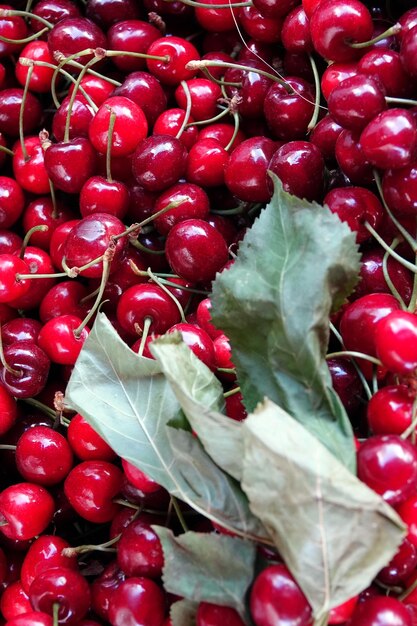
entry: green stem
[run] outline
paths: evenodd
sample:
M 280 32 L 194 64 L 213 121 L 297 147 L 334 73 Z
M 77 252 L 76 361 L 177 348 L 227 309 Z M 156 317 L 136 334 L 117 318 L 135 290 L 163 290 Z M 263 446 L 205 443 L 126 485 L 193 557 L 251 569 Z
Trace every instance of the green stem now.
M 388 261 L 389 255 L 388 251 L 385 251 L 382 266 L 384 278 L 392 294 L 399 302 L 402 309 L 406 310 L 407 308 L 399 292 L 393 283 L 389 274 L 388 267 Z M 396 237 L 391 244 L 391 249 L 395 250 L 400 240 Z
M 408 311 L 414 313 L 416 312 L 417 304 L 417 273 L 415 273 L 413 279 L 413 288 L 411 296 L 409 305 L 408 306 Z M 416 253 L 415 259 L 416 267 L 417 265 L 417 255 Z
M 55 411 L 51 408 L 34 398 L 29 398 L 25 399 L 22 399 L 23 402 L 40 410 L 48 416 L 52 418 L 53 419 L 55 419 L 56 415 Z
M 326 360 L 336 357 L 344 357 L 346 356 L 355 358 L 359 358 L 370 362 L 378 366 L 382 365 L 380 360 L 375 357 L 356 351 L 344 350 L 326 354 Z
M 113 182 L 111 170 L 111 162 L 112 144 L 116 119 L 117 116 L 113 110 L 111 110 L 110 113 L 108 135 L 107 139 L 106 158 L 106 176 L 109 183 Z
M 361 49 L 373 46 L 376 43 L 386 38 L 399 33 L 401 29 L 401 25 L 397 23 L 392 26 L 382 33 L 376 37 L 372 39 L 365 42 L 355 43 L 349 43 L 349 46 L 355 49 Z
M 402 106 L 407 106 L 405 105 L 413 106 L 417 106 L 417 101 L 410 99 L 399 98 L 393 97 L 385 97 L 385 101 L 389 104 L 398 104 Z
M 205 125 L 215 123 L 217 122 L 227 115 L 230 114 L 230 108 L 228 107 L 224 109 L 220 112 L 220 113 L 213 117 L 209 119 L 205 120 L 200 120 L 191 122 L 186 125 L 188 128 L 188 126 L 192 126 Z
M 153 281 L 173 300 L 177 307 L 179 311 L 182 322 L 186 322 L 184 311 L 179 301 L 168 287 L 164 285 L 162 281 L 152 272 L 150 268 L 148 268 L 147 273 L 151 279 Z M 178 288 L 178 285 L 175 286 Z
M 29 158 L 25 144 L 24 125 L 24 114 L 26 101 L 29 88 L 29 84 L 31 79 L 34 68 L 33 64 L 28 67 L 28 74 L 27 74 L 20 108 L 19 113 L 19 136 L 21 148 L 25 163 L 29 160 Z
M 182 3 L 196 8 L 224 9 L 237 8 L 249 6 L 253 6 L 253 3 L 251 1 L 231 3 L 213 4 L 209 4 L 195 0 L 181 0 Z M 167 2 L 172 2 L 176 0 L 164 0 Z
M 22 243 L 19 255 L 20 259 L 24 259 L 24 255 L 27 247 L 29 243 L 30 239 L 35 232 L 47 232 L 49 229 L 47 225 L 38 225 L 29 229 L 25 235 Z
M 365 222 L 365 226 L 367 229 L 380 244 L 388 253 L 405 267 L 415 274 L 417 273 L 417 266 L 408 261 L 402 257 L 393 250 L 390 247 L 384 240 L 371 225 L 367 222 Z
M 92 307 L 87 315 L 79 326 L 73 331 L 76 338 L 79 339 L 83 330 L 90 320 L 94 315 L 101 303 L 106 285 L 110 274 L 112 256 L 114 255 L 114 249 L 108 249 L 103 256 L 103 267 L 100 285 L 98 293 L 95 301 Z
M 30 19 L 34 19 L 40 22 L 50 30 L 55 26 L 50 22 L 36 14 L 25 11 L 10 9 L 0 9 L 0 17 L 14 17 L 14 16 L 27 18 Z
M 186 98 L 186 108 L 184 118 L 182 123 L 176 135 L 176 139 L 180 139 L 181 136 L 186 128 L 190 118 L 192 102 L 190 90 L 187 81 L 181 81 L 181 85 L 184 91 Z
M 10 156 L 14 157 L 14 152 L 5 146 L 0 145 L 0 152 L 3 152 L 9 155 Z
M 142 335 L 139 347 L 137 354 L 140 356 L 143 356 L 143 352 L 145 347 L 147 338 L 149 334 L 150 327 L 153 321 L 151 317 L 147 315 L 144 319 L 144 323 L 142 331 Z
M 225 399 L 236 394 L 240 392 L 241 388 L 238 386 L 224 393 L 223 396 Z
M 233 110 L 232 116 L 233 114 L 234 122 L 234 130 L 231 138 L 227 145 L 225 146 L 225 150 L 228 151 L 231 149 L 238 133 L 239 129 L 239 116 L 237 112 Z
M 184 532 L 186 532 L 189 530 L 186 522 L 178 502 L 176 498 L 172 495 L 171 498 L 172 505 L 174 509 L 178 519 Z
M 223 61 L 207 60 L 203 60 L 199 61 L 190 61 L 186 66 L 187 69 L 194 70 L 200 70 L 205 67 L 219 67 L 227 69 L 239 69 L 248 72 L 254 72 L 254 68 L 246 65 Z M 282 85 L 290 95 L 294 92 L 293 88 L 285 81 L 279 78 L 275 75 L 263 70 L 256 68 L 256 73 Z
M 19 39 L 14 39 L 10 38 L 0 35 L 0 41 L 7 43 L 15 44 L 19 44 L 23 45 L 31 42 L 40 38 L 43 34 L 47 33 L 50 29 L 45 27 L 45 28 L 25 38 Z
M 370 400 L 373 394 L 372 393 L 368 383 L 360 368 L 354 359 L 350 359 L 360 379 L 368 400 Z M 338 340 L 342 347 L 343 345 L 343 341 L 342 337 L 332 322 L 329 322 L 330 329 L 335 336 Z
M 309 58 L 313 73 L 315 86 L 315 96 L 314 109 L 313 114 L 307 127 L 307 131 L 309 132 L 316 126 L 318 119 L 320 111 L 320 101 L 321 95 L 320 84 L 320 78 L 315 61 L 312 55 L 309 53 Z
M 381 180 L 378 171 L 374 169 L 373 174 L 380 198 L 385 210 L 393 223 L 406 241 L 409 244 L 413 251 L 416 251 L 417 245 L 417 241 L 412 237 L 404 226 L 397 220 L 388 206 L 385 199 L 382 188 Z

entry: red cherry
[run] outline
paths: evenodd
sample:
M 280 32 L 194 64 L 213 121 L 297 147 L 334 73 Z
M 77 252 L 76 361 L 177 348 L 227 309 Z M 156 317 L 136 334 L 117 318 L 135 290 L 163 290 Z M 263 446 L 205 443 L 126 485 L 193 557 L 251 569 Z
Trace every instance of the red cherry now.
M 79 193 L 85 181 L 94 174 L 96 166 L 96 154 L 92 145 L 88 139 L 84 137 L 78 137 L 67 141 L 63 141 L 49 146 L 45 152 L 44 159 L 45 167 L 49 177 L 55 186 L 59 189 L 67 193 Z
M 19 16 L 13 16 L 9 17 L 1 17 L 0 22 L 0 31 L 3 37 L 13 40 L 23 39 L 27 36 L 28 32 L 27 26 L 25 20 Z M 0 41 L 0 58 L 7 57 L 14 54 L 20 50 L 23 44 L 15 44 L 10 42 Z M 6 10 L 10 9 L 13 10 L 13 6 L 6 4 L 0 5 L 2 10 Z
M 16 465 L 19 472 L 25 480 L 38 484 L 46 486 L 57 484 L 66 478 L 73 464 L 73 457 L 71 449 L 65 437 L 56 431 L 48 427 L 42 426 L 36 426 L 24 432 L 17 443 L 16 452 Z
M 373 434 L 380 434 L 378 435 L 391 434 L 400 435 L 412 424 L 413 406 L 414 397 L 406 385 L 392 385 L 381 388 L 373 395 L 368 404 L 367 409 L 367 417 L 369 427 Z
M 83 461 L 92 460 L 113 461 L 116 457 L 115 453 L 112 449 L 104 440 L 90 425 L 80 414 L 76 414 L 72 419 L 68 427 L 67 434 L 68 441 L 74 453 Z
M 404 604 L 392 597 L 384 596 L 369 597 L 363 602 L 359 602 L 349 622 L 350 626 L 412 626 L 411 618 Z
M 186 166 L 187 153 L 183 145 L 180 140 L 168 135 L 153 135 L 141 141 L 134 152 L 132 164 L 133 174 L 137 182 L 147 190 L 152 192 L 163 191 L 175 183 L 184 175 Z
M 100 107 L 96 113 L 89 127 L 89 137 L 91 142 L 95 149 L 99 152 L 105 153 L 107 149 L 109 128 L 110 124 L 110 117 L 113 112 L 115 119 L 113 133 L 111 141 L 111 154 L 115 156 L 122 156 L 127 155 L 133 152 L 140 141 L 146 137 L 148 129 L 147 120 L 142 110 L 136 103 L 129 99 L 121 96 L 115 96 L 107 99 Z
M 37 65 L 36 62 L 39 61 L 43 63 L 54 64 L 54 60 L 49 52 L 48 43 L 41 41 L 29 42 L 23 49 L 20 54 L 15 70 L 16 77 L 20 84 L 25 87 L 29 70 L 29 66 L 22 64 L 21 59 L 29 59 L 34 62 L 32 73 L 28 84 L 31 91 L 38 93 L 49 93 L 54 72 L 53 68 Z
M 158 39 L 151 44 L 148 49 L 147 54 L 162 57 L 166 57 L 166 60 L 147 59 L 147 65 L 150 72 L 164 84 L 171 85 L 177 85 L 182 81 L 192 79 L 197 70 L 190 70 L 186 69 L 187 63 L 199 59 L 199 53 L 192 43 L 180 37 L 172 36 Z
M 141 470 L 124 459 L 122 459 L 122 466 L 127 479 L 134 486 L 145 494 L 152 493 L 160 490 L 161 486 L 143 472 Z
M 162 548 L 159 538 L 151 526 L 140 519 L 136 519 L 130 523 L 124 531 L 117 545 L 117 561 L 120 567 L 128 577 L 135 576 L 144 576 L 148 578 L 158 578 L 162 575 L 162 571 L 164 560 Z
M 193 78 L 186 82 L 191 99 L 191 114 L 194 119 L 198 121 L 210 119 L 216 115 L 217 104 L 218 100 L 223 96 L 220 88 L 217 84 L 210 80 L 205 78 Z M 184 87 L 181 83 L 177 88 L 175 92 L 175 97 L 179 107 L 185 110 L 187 106 L 187 99 Z
M 31 545 L 24 558 L 21 571 L 21 580 L 24 591 L 28 593 L 33 580 L 42 572 L 52 567 L 61 566 L 75 570 L 78 568 L 77 555 L 66 555 L 64 550 L 71 546 L 67 541 L 56 535 L 41 535 Z
M 44 153 L 38 137 L 25 136 L 24 143 L 28 158 L 24 155 L 20 142 L 14 146 L 13 169 L 14 175 L 16 180 L 23 189 L 32 193 L 41 195 L 50 193 L 50 184 L 49 179 L 44 162 Z
M 417 317 L 413 314 L 406 311 L 394 311 L 378 322 L 375 332 L 375 340 L 377 353 L 383 364 L 388 370 L 400 374 L 406 375 L 412 373 L 417 367 Z
M 216 366 L 215 361 L 215 353 L 213 343 L 207 332 L 195 325 L 186 323 L 178 323 L 171 327 L 168 332 L 179 332 L 184 342 L 203 363 L 212 370 L 214 370 Z
M 157 230 L 163 235 L 167 235 L 172 227 L 176 224 L 187 219 L 193 218 L 204 219 L 208 217 L 210 208 L 209 199 L 205 191 L 200 187 L 191 183 L 180 182 L 168 189 L 159 196 L 155 204 L 153 213 L 156 213 L 164 209 L 171 203 L 179 203 L 179 206 L 172 208 L 155 219 L 154 224 Z
M 52 616 L 46 613 L 38 611 L 32 611 L 27 613 L 17 616 L 7 621 L 7 626 L 53 626 L 53 621 Z
M 397 169 L 409 165 L 415 157 L 417 152 L 417 126 L 414 116 L 404 109 L 393 108 L 381 113 L 372 119 L 364 129 L 360 137 L 360 142 L 366 158 L 373 166 L 382 169 Z
M 23 589 L 20 581 L 15 581 L 7 586 L 2 595 L 0 601 L 0 609 L 3 617 L 8 620 L 31 611 L 32 609 L 28 596 Z
M 231 154 L 225 168 L 225 183 L 229 190 L 240 199 L 247 202 L 265 202 L 269 200 L 271 196 L 267 171 L 270 161 L 277 148 L 277 143 L 270 139 L 263 137 L 253 137 L 245 140 L 236 147 Z
M 121 20 L 120 15 L 116 21 L 110 28 L 107 33 L 109 47 L 113 50 L 146 53 L 151 43 L 160 38 L 160 31 L 154 26 L 144 21 L 136 19 L 131 19 Z M 146 68 L 146 59 L 121 54 L 120 55 L 112 57 L 112 61 L 117 68 L 127 73 L 133 72 Z
M 224 171 L 228 161 L 229 157 L 227 152 L 217 140 L 208 138 L 209 139 L 199 139 L 191 148 L 188 155 L 186 170 L 186 177 L 188 181 L 204 187 L 214 187 L 223 184 L 224 180 Z
M 369 239 L 370 233 L 364 225 L 367 222 L 377 230 L 383 218 L 383 208 L 380 202 L 376 196 L 364 187 L 353 187 L 336 188 L 331 190 L 324 198 L 324 204 L 343 221 L 347 223 L 352 231 L 356 232 L 356 239 L 359 244 Z
M 197 621 L 197 626 L 244 626 L 244 623 L 235 609 L 205 602 L 201 602 L 198 607 L 196 619 Z
M 29 274 L 30 272 L 29 267 L 25 261 L 14 254 L 0 254 L 0 302 L 11 302 L 17 298 L 27 293 L 30 288 L 30 282 L 27 280 L 17 278 L 15 276 Z
M 14 484 L 3 490 L 0 494 L 0 516 L 2 521 L 7 522 L 7 524 L 0 527 L 1 532 L 8 538 L 23 540 L 31 539 L 43 532 L 51 521 L 55 507 L 52 496 L 42 487 L 38 485 L 26 482 Z
M 139 284 L 131 287 L 124 292 L 120 298 L 117 310 L 117 318 L 122 328 L 132 335 L 137 335 L 137 328 L 144 329 L 144 322 L 146 318 L 151 318 L 151 331 L 157 333 L 163 333 L 180 320 L 180 314 L 177 306 L 170 296 L 165 293 L 158 285 L 148 284 Z
M 126 622 L 134 624 L 139 624 L 149 626 L 162 626 L 164 619 L 164 594 L 158 585 L 150 579 L 141 577 L 130 577 L 119 585 L 112 594 L 108 614 L 110 623 L 114 626 L 126 626 Z
M 44 324 L 50 319 L 64 315 L 73 315 L 83 319 L 88 311 L 87 305 L 82 305 L 81 300 L 88 295 L 88 291 L 86 287 L 77 281 L 71 280 L 67 280 L 54 285 L 46 294 L 41 301 L 39 308 L 39 317 Z

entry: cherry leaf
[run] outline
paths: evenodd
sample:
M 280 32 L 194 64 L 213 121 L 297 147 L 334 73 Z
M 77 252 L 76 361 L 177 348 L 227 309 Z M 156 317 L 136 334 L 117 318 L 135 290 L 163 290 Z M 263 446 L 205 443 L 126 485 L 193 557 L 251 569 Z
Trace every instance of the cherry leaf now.
M 158 363 L 153 360 L 138 356 L 121 339 L 105 315 L 99 313 L 74 367 L 66 392 L 66 404 L 80 413 L 120 456 L 139 468 L 175 496 L 188 504 L 195 510 L 233 532 L 256 537 L 261 526 L 256 517 L 251 514 L 246 497 L 237 482 L 221 470 L 212 460 L 196 437 L 190 432 L 173 427 L 180 411 L 180 406 Z
M 223 389 L 219 381 L 205 364 L 199 360 L 182 340 L 179 333 L 172 333 L 152 341 L 150 348 L 170 384 L 175 395 L 188 421 L 209 455 L 218 466 L 240 481 L 243 446 L 241 431 L 242 424 L 229 418 L 221 413 L 224 404 Z
M 354 233 L 325 207 L 296 198 L 285 192 L 277 178 L 273 176 L 275 191 L 271 201 L 248 231 L 240 246 L 236 259 L 231 267 L 219 274 L 213 284 L 212 321 L 229 337 L 246 408 L 251 412 L 264 397 L 270 398 L 301 422 L 349 468 L 355 471 L 355 453 L 351 426 L 343 406 L 332 386 L 330 374 L 325 359 L 329 336 L 329 313 L 341 304 L 354 287 L 358 279 L 360 259 Z
M 252 542 L 229 536 L 215 533 L 201 533 L 190 531 L 176 537 L 171 530 L 160 526 L 153 526 L 161 541 L 164 555 L 163 580 L 164 588 L 169 592 L 196 602 L 208 602 L 234 608 L 246 620 L 246 609 L 245 598 L 247 591 L 253 580 L 256 554 L 256 545 Z
M 170 618 L 173 626 L 197 626 L 196 617 L 198 607 L 198 603 L 187 600 L 180 600 L 173 603 L 170 608 Z
M 405 526 L 393 509 L 379 496 L 356 477 L 298 422 L 268 399 L 248 417 L 243 426 L 244 448 L 242 486 L 248 496 L 252 510 L 261 520 L 274 541 L 279 552 L 308 599 L 318 621 L 332 608 L 344 602 L 368 586 L 380 570 L 394 555 L 405 534 Z

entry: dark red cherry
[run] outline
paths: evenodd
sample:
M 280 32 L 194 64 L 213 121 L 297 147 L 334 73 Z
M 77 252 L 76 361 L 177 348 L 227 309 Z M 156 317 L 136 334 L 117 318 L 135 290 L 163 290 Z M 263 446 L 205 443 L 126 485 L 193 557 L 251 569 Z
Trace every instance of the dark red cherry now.
M 417 43 L 417 29 L 415 25 L 414 27 L 407 30 L 402 34 L 401 41 L 400 57 L 403 65 L 408 74 L 414 78 L 417 74 L 417 65 L 416 61 Z
M 160 490 L 161 486 L 148 476 L 142 471 L 131 463 L 122 458 L 122 466 L 127 479 L 132 485 L 141 491 L 145 494 L 154 493 Z
M 122 20 L 130 20 L 139 17 L 139 8 L 134 0 L 88 0 L 86 11 L 86 16 L 105 29 L 106 29 Z
M 401 61 L 400 54 L 394 50 L 384 49 L 371 49 L 358 61 L 357 68 L 360 73 L 368 75 L 378 79 L 384 86 L 387 96 L 400 97 L 406 97 L 410 90 L 409 79 Z
M 2 521 L 8 523 L 1 526 L 1 532 L 7 537 L 11 539 L 27 540 L 33 538 L 44 531 L 51 521 L 55 507 L 53 498 L 46 489 L 39 485 L 33 484 L 26 482 L 14 484 L 0 492 L 0 517 Z
M 83 186 L 80 193 L 80 212 L 83 217 L 96 213 L 107 213 L 120 219 L 124 218 L 127 212 L 129 204 L 129 194 L 128 189 L 124 183 L 113 180 L 108 180 L 102 176 L 93 176 L 86 181 Z
M 33 580 L 42 572 L 52 567 L 61 566 L 75 570 L 78 568 L 77 555 L 66 555 L 64 551 L 71 546 L 67 541 L 56 535 L 41 535 L 31 545 L 24 558 L 21 571 L 21 580 L 24 591 L 28 593 Z
M 361 259 L 360 280 L 351 299 L 361 297 L 367 294 L 379 292 L 384 293 L 392 293 L 387 283 L 384 275 L 383 262 L 386 252 L 381 248 L 377 247 L 364 251 Z M 387 269 L 389 277 L 405 303 L 409 304 L 412 291 L 413 277 L 411 272 L 392 256 L 388 256 L 387 263 Z
M 24 39 L 28 34 L 28 29 L 25 20 L 19 16 L 11 16 L 9 17 L 1 17 L 0 22 L 0 31 L 3 37 L 14 40 Z M 0 58 L 7 57 L 16 53 L 24 46 L 22 44 L 4 41 L 0 41 Z M 0 7 L 5 10 L 9 9 L 13 9 L 13 6 L 6 4 L 2 4 Z
M 269 178 L 267 174 L 269 163 L 277 147 L 277 143 L 263 136 L 261 137 L 253 137 L 245 140 L 236 147 L 231 154 L 225 168 L 225 183 L 229 190 L 241 200 L 251 202 L 265 202 L 270 199 L 271 193 L 269 186 Z
M 239 21 L 249 36 L 265 44 L 275 44 L 280 42 L 283 19 L 278 17 L 269 18 L 264 15 L 253 6 L 245 6 L 239 12 Z
M 337 214 L 340 219 L 348 224 L 351 230 L 356 232 L 356 239 L 359 244 L 365 241 L 371 236 L 365 225 L 367 221 L 371 226 L 377 230 L 383 216 L 383 208 L 377 197 L 370 191 L 363 187 L 344 187 L 332 189 L 324 198 L 324 204 L 327 205 L 332 212 Z
M 31 341 L 18 341 L 4 348 L 4 353 L 7 364 L 16 372 L 14 373 L 7 371 L 3 365 L 0 370 L 0 377 L 1 381 L 8 391 L 14 396 L 18 398 L 30 398 L 36 396 L 42 391 L 46 384 L 49 372 L 50 362 L 44 351 Z
M 327 101 L 334 88 L 347 78 L 354 76 L 358 73 L 356 62 L 347 62 L 345 63 L 332 63 L 327 66 L 321 77 L 321 90 L 324 97 Z
M 287 15 L 283 24 L 281 36 L 282 38 L 282 43 L 285 49 L 291 52 L 302 53 L 310 53 L 313 49 L 310 32 L 309 20 L 302 6 L 299 6 L 295 8 Z
M 166 243 L 166 255 L 172 269 L 177 274 L 184 279 L 194 283 L 211 281 L 216 273 L 222 269 L 227 262 L 229 257 L 227 245 L 222 235 L 206 222 L 196 219 L 182 221 L 173 227 L 169 232 Z
M 48 44 L 52 57 L 57 53 L 61 53 L 65 58 L 74 55 L 87 49 L 106 48 L 107 44 L 106 38 L 104 34 L 97 24 L 86 18 L 82 17 L 66 18 L 59 21 L 48 34 Z M 75 56 L 75 60 L 83 65 L 94 57 L 92 55 L 87 55 Z
M 93 460 L 112 461 L 116 458 L 116 454 L 108 444 L 104 440 L 80 414 L 76 414 L 72 419 L 68 427 L 67 434 L 68 441 L 73 451 L 81 461 Z
M 14 232 L 8 229 L 0 229 L 0 254 L 12 254 L 15 252 L 20 251 L 22 246 L 23 240 L 21 236 Z
M 270 565 L 255 578 L 250 594 L 250 612 L 256 626 L 274 626 L 280 623 L 284 623 L 288 626 L 310 626 L 312 619 L 312 611 L 305 596 L 285 565 Z
M 19 137 L 19 118 L 23 100 L 24 89 L 20 88 L 3 89 L 0 93 L 0 131 L 7 136 L 15 137 Z M 42 117 L 42 107 L 38 98 L 30 92 L 28 92 L 24 103 L 23 114 L 23 134 L 27 135 L 34 131 L 40 125 Z
M 49 177 L 55 186 L 59 189 L 68 193 L 79 193 L 83 185 L 89 177 L 94 174 L 96 167 L 96 154 L 92 145 L 88 139 L 84 137 L 81 137 L 70 140 L 50 145 L 45 152 L 44 158 L 45 166 Z
M 32 9 L 32 14 L 47 20 L 50 24 L 55 24 L 63 19 L 71 17 L 81 17 L 79 9 L 71 0 L 39 0 Z M 38 20 L 33 18 L 31 21 L 31 28 L 33 32 L 38 32 L 44 28 L 44 24 Z
M 129 74 L 125 79 L 121 86 L 116 88 L 113 93 L 114 96 L 122 96 L 132 100 L 141 108 L 145 116 L 150 127 L 155 123 L 158 117 L 166 110 L 167 102 L 167 96 L 159 81 L 149 73 L 142 71 L 136 71 Z M 157 133 L 154 127 L 154 134 L 171 134 L 168 132 Z M 173 133 L 174 137 L 177 132 Z
M 10 228 L 19 218 L 23 211 L 25 203 L 25 199 L 22 188 L 20 186 L 13 178 L 6 176 L 0 176 L 0 227 L 6 229 Z
M 147 59 L 148 70 L 164 84 L 171 85 L 178 85 L 183 80 L 189 80 L 195 75 L 196 71 L 185 68 L 190 61 L 199 60 L 199 53 L 192 43 L 180 37 L 174 36 L 169 37 L 163 37 L 156 40 L 149 46 L 147 53 L 154 56 L 165 57 L 166 60 Z
M 414 159 L 412 163 L 400 169 L 388 169 L 384 174 L 382 185 L 384 197 L 389 207 L 395 214 L 416 215 L 417 207 L 417 163 Z
M 381 169 L 396 169 L 404 167 L 410 164 L 417 154 L 417 125 L 414 116 L 405 109 L 393 108 L 379 114 L 371 120 L 361 133 L 360 142 L 366 159 L 375 167 Z
M 373 167 L 367 159 L 359 142 L 360 135 L 349 130 L 343 130 L 336 139 L 335 150 L 336 159 L 340 168 L 344 175 L 348 178 L 350 182 L 356 185 L 368 185 L 374 181 Z
M 389 371 L 402 375 L 412 374 L 417 367 L 417 316 L 407 311 L 402 311 L 398 310 L 392 312 L 387 316 L 378 322 L 375 331 L 375 338 L 377 354 L 383 364 Z
M 45 226 L 48 228 L 44 231 L 38 230 L 31 235 L 30 242 L 32 246 L 40 247 L 45 250 L 49 250 L 50 241 L 53 233 L 57 226 L 73 218 L 74 217 L 69 208 L 61 202 L 57 201 L 54 205 L 51 198 L 47 196 L 41 196 L 28 204 L 24 211 L 22 218 L 22 223 L 25 233 L 37 226 Z
M 326 361 L 329 368 L 332 379 L 333 386 L 344 406 L 349 416 L 354 417 L 361 405 L 363 393 L 363 387 L 359 377 L 355 368 L 351 361 L 346 358 L 335 357 Z
M 0 436 L 2 436 L 8 432 L 15 423 L 18 415 L 16 401 L 10 393 L 4 387 L 0 386 Z
M 381 388 L 373 395 L 368 404 L 367 409 L 367 418 L 369 427 L 372 433 L 376 435 L 386 435 L 391 434 L 400 435 L 412 424 L 413 406 L 414 397 L 412 393 L 406 385 L 392 385 Z
M 412 626 L 411 618 L 404 604 L 395 598 L 386 596 L 378 596 L 368 598 L 363 602 L 359 602 L 349 622 L 350 626 Z
M 308 125 L 313 115 L 315 98 L 313 87 L 306 81 L 301 78 L 291 77 L 286 77 L 285 85 L 278 83 L 273 83 L 266 95 L 264 103 L 264 113 L 268 126 L 273 134 L 276 138 L 288 141 L 303 138 L 307 132 Z
M 90 589 L 88 583 L 82 574 L 72 569 L 62 566 L 56 566 L 39 573 L 33 581 L 30 587 L 29 592 L 30 601 L 35 610 L 43 611 L 52 615 L 54 605 L 58 604 L 58 619 L 60 624 L 75 624 L 86 615 L 90 607 L 91 599 Z
M 109 48 L 113 50 L 146 53 L 149 47 L 155 40 L 160 38 L 160 32 L 156 27 L 149 23 L 138 19 L 123 19 L 119 16 L 116 22 L 110 28 L 107 33 Z M 146 59 L 138 57 L 120 54 L 120 55 L 112 57 L 112 61 L 116 67 L 126 73 L 134 72 L 146 68 Z
M 331 163 L 335 161 L 335 152 L 337 140 L 343 129 L 330 115 L 325 115 L 316 125 L 310 134 L 310 141 L 319 148 L 325 161 Z
M 135 151 L 132 163 L 133 174 L 137 182 L 147 190 L 153 192 L 162 191 L 166 189 L 177 182 L 185 173 L 187 154 L 186 150 L 180 140 L 168 135 L 153 135 L 140 142 Z
M 214 370 L 216 366 L 215 361 L 215 353 L 213 343 L 207 332 L 195 325 L 187 323 L 179 323 L 171 327 L 168 332 L 179 332 L 184 342 L 200 360 L 212 370 Z
M 117 310 L 117 318 L 122 328 L 133 336 L 138 334 L 144 327 L 145 318 L 151 318 L 151 332 L 159 333 L 163 333 L 180 320 L 180 314 L 177 306 L 171 297 L 157 285 L 151 284 L 139 284 L 131 287 L 124 292 L 120 298 Z
M 167 135 L 176 137 L 182 127 L 183 122 L 186 114 L 183 109 L 173 108 L 161 112 L 155 122 L 153 130 L 153 135 Z M 184 146 L 188 151 L 197 140 L 199 135 L 198 127 L 194 125 L 187 126 L 179 138 Z M 194 121 L 194 119 L 190 115 L 189 122 L 191 125 Z
M 123 532 L 121 537 L 117 545 L 117 561 L 120 567 L 128 577 L 135 576 L 145 576 L 148 578 L 159 578 L 162 574 L 162 569 L 164 561 L 162 546 L 158 536 L 149 524 L 145 523 L 140 518 L 131 522 Z
M 73 101 L 70 116 L 68 131 L 70 140 L 79 137 L 88 137 L 88 131 L 90 123 L 94 116 L 94 111 L 83 95 L 79 92 Z M 64 140 L 67 116 L 71 99 L 69 95 L 67 97 L 63 99 L 59 108 L 54 114 L 52 121 L 52 131 L 56 140 L 60 142 Z
M 165 613 L 164 606 L 164 594 L 160 587 L 150 579 L 142 577 L 130 577 L 119 585 L 112 594 L 108 614 L 109 620 L 112 626 L 126 626 L 126 622 L 145 626 L 163 626 Z
M 324 181 L 324 160 L 319 148 L 311 142 L 301 141 L 291 141 L 280 147 L 273 155 L 269 164 L 269 170 L 276 174 L 281 181 L 283 186 L 286 191 L 300 198 L 304 198 L 310 201 L 314 200 L 319 201 L 323 193 Z M 272 188 L 272 182 L 268 181 L 271 188 Z
M 172 208 L 155 219 L 153 223 L 158 231 L 163 235 L 167 235 L 172 227 L 177 223 L 192 218 L 205 219 L 208 217 L 210 208 L 209 199 L 205 191 L 200 187 L 191 183 L 185 182 L 180 182 L 168 189 L 159 196 L 154 207 L 154 213 L 161 211 L 171 203 L 178 203 L 177 207 Z
M 228 607 L 205 602 L 201 602 L 198 607 L 196 619 L 197 626 L 244 626 L 244 623 L 235 609 Z
M 43 325 L 37 320 L 29 318 L 20 317 L 3 324 L 1 329 L 2 341 L 3 345 L 9 345 L 15 342 L 22 341 L 32 341 L 33 343 L 37 343 L 39 333 Z
M 88 300 L 85 305 L 80 301 L 88 295 L 88 291 L 85 286 L 78 282 L 73 280 L 65 281 L 53 286 L 46 294 L 40 304 L 39 309 L 39 316 L 42 322 L 45 323 L 52 318 L 67 314 L 76 316 L 83 319 L 88 311 Z
M 329 96 L 328 100 L 329 114 L 343 127 L 353 131 L 359 132 L 380 113 L 386 109 L 386 104 L 384 91 L 382 86 L 377 79 L 361 74 L 357 74 L 344 80 L 337 86 L 333 90 Z
M 417 549 L 406 537 L 400 545 L 396 553 L 387 566 L 386 566 L 378 573 L 378 579 L 384 584 L 389 586 L 400 585 L 413 573 L 417 565 Z
M 9 626 L 53 626 L 52 616 L 46 613 L 38 611 L 33 611 L 18 615 L 8 621 L 7 624 Z

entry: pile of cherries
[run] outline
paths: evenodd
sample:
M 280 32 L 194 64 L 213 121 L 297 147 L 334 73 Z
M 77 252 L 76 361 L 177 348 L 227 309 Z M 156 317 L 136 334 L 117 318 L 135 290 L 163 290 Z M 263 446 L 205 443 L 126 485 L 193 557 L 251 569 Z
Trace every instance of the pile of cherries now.
M 417 239 L 417 7 L 347 0 L 204 0 L 15 0 L 12 5 L 0 5 L 0 608 L 0 623 L 9 626 L 170 626 L 169 607 L 175 600 L 162 587 L 163 552 L 152 524 L 211 532 L 213 524 L 171 499 L 162 487 L 114 453 L 82 417 L 63 411 L 62 393 L 99 306 L 107 315 L 122 338 L 135 352 L 152 359 L 148 342 L 164 332 L 180 331 L 186 343 L 224 384 L 227 415 L 239 421 L 246 417 L 226 335 L 211 324 L 209 295 L 214 275 L 232 262 L 240 241 L 274 191 L 268 170 L 274 172 L 291 194 L 325 204 L 354 230 L 362 253 L 361 279 L 352 297 L 333 318 L 328 362 L 333 382 L 358 436 L 358 476 L 398 511 L 410 530 L 393 559 L 362 594 L 330 612 L 329 623 L 356 626 L 415 626 L 417 622 Z M 312 608 L 277 553 L 259 545 L 259 556 L 265 565 L 248 592 L 248 605 L 254 626 L 311 626 Z M 198 606 L 196 626 L 244 626 L 236 610 L 203 602 Z

